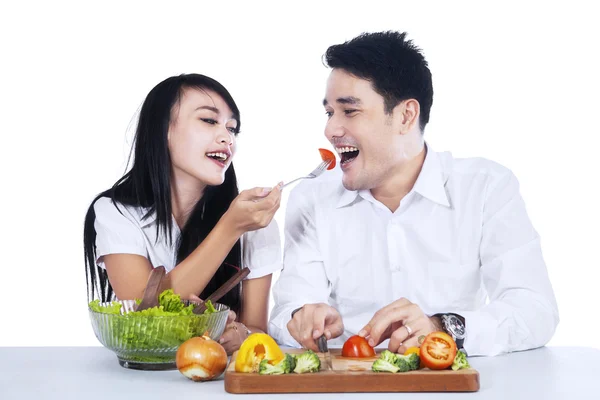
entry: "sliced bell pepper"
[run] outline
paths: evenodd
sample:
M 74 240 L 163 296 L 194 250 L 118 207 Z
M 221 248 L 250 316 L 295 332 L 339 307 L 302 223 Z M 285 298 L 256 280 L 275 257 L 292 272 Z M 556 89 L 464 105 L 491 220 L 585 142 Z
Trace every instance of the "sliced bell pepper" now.
M 267 359 L 269 363 L 273 365 L 277 364 L 285 358 L 284 354 L 273 338 L 266 334 L 262 333 L 254 333 L 247 337 L 240 347 L 235 362 L 235 372 L 258 372 L 260 363 L 263 359 Z

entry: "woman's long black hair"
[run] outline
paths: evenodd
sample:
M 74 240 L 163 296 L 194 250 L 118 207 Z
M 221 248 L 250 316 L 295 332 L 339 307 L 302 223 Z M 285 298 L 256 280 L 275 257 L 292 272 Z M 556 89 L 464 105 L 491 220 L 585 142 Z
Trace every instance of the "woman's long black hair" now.
M 236 133 L 240 130 L 241 123 L 239 110 L 231 95 L 220 83 L 209 77 L 197 74 L 187 74 L 168 78 L 154 87 L 147 96 L 141 108 L 134 141 L 134 159 L 131 169 L 109 189 L 99 194 L 93 201 L 86 214 L 84 226 L 84 248 L 88 301 L 94 299 L 97 294 L 101 301 L 112 301 L 113 293 L 106 271 L 96 265 L 96 240 L 94 203 L 101 197 L 107 197 L 124 205 L 148 208 L 148 212 L 143 218 L 156 214 L 157 236 L 161 230 L 169 241 L 177 240 L 177 264 L 187 257 L 208 235 L 228 208 L 238 193 L 237 181 L 233 165 L 226 170 L 224 183 L 218 186 L 210 186 L 206 188 L 203 195 L 196 205 L 182 230 L 179 238 L 171 238 L 172 218 L 171 189 L 171 161 L 168 149 L 167 137 L 173 107 L 179 103 L 185 89 L 212 90 L 222 97 L 231 110 L 237 122 Z M 241 267 L 241 246 L 238 240 L 199 297 L 206 298 L 237 271 L 233 266 Z M 239 313 L 241 292 L 239 284 L 236 290 L 232 290 L 219 301 Z

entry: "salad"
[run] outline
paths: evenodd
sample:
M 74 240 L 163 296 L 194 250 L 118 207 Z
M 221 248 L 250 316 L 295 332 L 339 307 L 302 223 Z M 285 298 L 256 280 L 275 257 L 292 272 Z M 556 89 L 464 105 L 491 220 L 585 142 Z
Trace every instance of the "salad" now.
M 121 314 L 121 304 L 117 301 L 102 305 L 98 299 L 94 300 L 89 303 L 90 310 L 97 313 L 108 314 L 103 320 L 102 330 L 108 334 L 118 347 L 120 352 L 127 353 L 135 352 L 137 361 L 146 362 L 160 362 L 165 357 L 157 356 L 150 356 L 145 353 L 163 349 L 176 349 L 182 343 L 190 338 L 204 334 L 207 330 L 209 320 L 206 316 L 217 311 L 210 301 L 206 302 L 207 309 L 200 315 L 192 314 L 196 304 L 186 304 L 179 295 L 174 293 L 172 289 L 167 289 L 158 296 L 159 306 L 139 311 L 134 311 Z M 138 305 L 142 300 L 135 300 Z

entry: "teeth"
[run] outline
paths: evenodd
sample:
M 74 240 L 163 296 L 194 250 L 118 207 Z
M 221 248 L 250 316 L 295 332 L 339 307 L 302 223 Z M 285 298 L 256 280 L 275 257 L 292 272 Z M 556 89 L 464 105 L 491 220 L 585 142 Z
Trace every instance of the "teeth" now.
M 227 159 L 228 157 L 225 153 L 219 152 L 214 152 L 212 153 L 207 153 L 207 156 L 212 157 L 217 157 L 221 159 L 223 161 Z
M 340 154 L 348 152 L 358 151 L 359 150 L 355 147 L 338 147 L 337 146 L 336 151 Z

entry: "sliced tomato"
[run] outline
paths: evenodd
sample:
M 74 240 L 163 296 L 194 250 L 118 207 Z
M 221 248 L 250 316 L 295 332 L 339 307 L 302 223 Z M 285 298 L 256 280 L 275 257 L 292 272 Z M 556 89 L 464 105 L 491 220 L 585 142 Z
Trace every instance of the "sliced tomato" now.
M 357 358 L 372 357 L 376 356 L 374 348 L 369 345 L 366 339 L 358 335 L 354 335 L 349 338 L 344 344 L 342 350 L 342 357 L 353 357 Z
M 452 337 L 444 332 L 438 332 L 433 332 L 426 336 L 420 347 L 420 358 L 423 365 L 428 368 L 434 370 L 440 370 L 445 369 L 451 366 L 456 355 L 457 347 Z
M 321 148 L 319 148 L 319 150 L 321 157 L 323 161 L 330 161 L 330 163 L 327 168 L 327 170 L 330 170 L 334 168 L 336 164 L 336 159 L 334 153 L 329 150 Z

